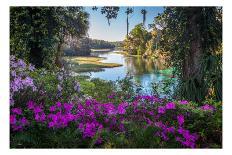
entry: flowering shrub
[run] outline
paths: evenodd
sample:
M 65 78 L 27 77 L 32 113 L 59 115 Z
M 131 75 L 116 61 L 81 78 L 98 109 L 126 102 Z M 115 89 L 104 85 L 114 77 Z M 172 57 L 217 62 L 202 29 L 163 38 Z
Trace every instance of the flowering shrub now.
M 10 104 L 13 105 L 14 103 L 14 97 L 16 94 L 21 92 L 21 94 L 24 90 L 29 88 L 33 91 L 36 91 L 37 88 L 34 83 L 33 79 L 29 76 L 29 72 L 34 70 L 36 68 L 30 64 L 31 65 L 26 65 L 26 64 L 23 60 L 19 59 L 17 60 L 13 54 L 10 58 L 10 69 L 11 67 L 10 76 L 11 81 L 10 84 Z
M 153 130 L 149 137 L 153 137 L 152 139 L 153 143 L 159 139 L 159 143 L 155 143 L 152 147 L 163 147 L 162 145 L 169 147 L 191 147 L 189 148 L 201 147 L 201 141 L 198 141 L 202 135 L 194 129 L 188 128 L 190 126 L 185 122 L 188 122 L 194 112 L 187 113 L 183 112 L 184 108 L 191 108 L 199 111 L 207 118 L 209 113 L 201 107 L 194 106 L 189 103 L 184 105 L 179 102 L 168 102 L 153 96 L 138 96 L 131 102 L 123 102 L 117 105 L 110 103 L 101 103 L 93 99 L 88 99 L 83 103 L 79 102 L 75 103 L 63 103 L 59 102 L 50 105 L 38 104 L 30 100 L 24 110 L 16 107 L 11 109 L 10 121 L 12 133 L 12 135 L 16 135 L 18 133 L 31 132 L 31 130 L 35 130 L 38 125 L 46 130 L 57 131 L 64 129 L 73 128 L 81 134 L 83 141 L 93 141 L 94 145 L 102 146 L 108 144 L 109 137 L 103 137 L 106 132 L 110 134 L 115 133 L 115 137 L 118 134 L 128 135 L 128 141 L 135 136 L 130 132 L 135 128 L 141 128 L 140 132 L 150 130 L 149 127 Z M 131 128 L 129 124 L 135 124 L 136 127 Z M 127 147 L 132 147 L 132 144 L 127 144 Z M 210 113 L 213 117 L 214 114 Z M 141 147 L 140 145 L 135 147 Z M 182 113 L 178 112 L 182 111 Z
M 63 147 L 73 148 L 80 147 L 97 147 L 110 148 L 114 147 L 119 148 L 125 147 L 130 148 L 178 148 L 182 147 L 186 148 L 221 147 L 222 139 L 222 107 L 221 102 L 217 102 L 210 100 L 200 104 L 201 106 L 195 103 L 184 100 L 176 101 L 169 99 L 163 99 L 153 95 L 138 95 L 139 91 L 135 90 L 129 78 L 115 82 L 108 82 L 98 79 L 87 80 L 80 77 L 73 77 L 64 69 L 52 71 L 34 69 L 33 65 L 29 65 L 11 55 L 10 110 L 11 147 L 36 147 L 40 148 Z

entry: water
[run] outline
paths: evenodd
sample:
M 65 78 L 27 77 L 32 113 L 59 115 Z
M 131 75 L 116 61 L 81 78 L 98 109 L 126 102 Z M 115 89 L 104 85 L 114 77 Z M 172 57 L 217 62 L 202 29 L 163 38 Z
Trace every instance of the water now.
M 146 93 L 150 93 L 151 89 L 151 83 L 154 82 L 158 82 L 166 79 L 170 79 L 170 75 L 166 75 L 158 73 L 157 71 L 160 70 L 165 69 L 161 62 L 157 60 L 153 59 L 149 59 L 149 58 L 145 59 L 141 57 L 128 57 L 118 53 L 114 53 L 117 51 L 112 51 L 114 52 L 93 52 L 92 55 L 95 56 L 103 57 L 107 58 L 101 61 L 103 62 L 112 63 L 118 63 L 123 65 L 119 67 L 109 68 L 104 68 L 104 71 L 96 72 L 91 72 L 90 76 L 93 78 L 98 78 L 106 80 L 110 80 L 114 81 L 118 79 L 122 79 L 126 77 L 127 73 L 128 74 L 133 76 L 133 80 L 140 84 L 143 88 L 143 92 Z

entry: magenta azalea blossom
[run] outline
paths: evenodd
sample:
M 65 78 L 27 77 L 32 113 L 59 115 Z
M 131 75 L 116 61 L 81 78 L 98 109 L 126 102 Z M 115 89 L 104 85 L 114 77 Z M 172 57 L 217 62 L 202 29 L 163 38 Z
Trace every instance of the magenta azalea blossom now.
M 164 106 L 159 106 L 158 109 L 158 113 L 160 114 L 164 114 L 165 112 L 166 111 Z
M 10 124 L 16 124 L 17 119 L 16 121 L 16 115 L 10 115 Z
M 19 115 L 23 114 L 22 113 L 22 109 L 20 108 L 15 108 L 11 109 L 12 113 Z
M 182 100 L 178 103 L 185 105 L 189 103 L 187 100 Z
M 177 118 L 178 123 L 180 126 L 183 125 L 184 121 L 184 116 L 182 115 L 178 115 Z
M 166 109 L 175 109 L 175 103 L 174 102 L 170 102 L 166 104 Z
M 35 105 L 36 104 L 32 101 L 29 101 L 27 104 L 28 109 L 32 110 L 33 108 L 34 110 Z
M 52 105 L 54 106 L 50 106 L 49 110 L 51 111 L 49 112 L 53 112 L 56 111 L 56 106 Z
M 200 107 L 201 109 L 207 111 L 207 110 L 212 111 L 214 110 L 214 106 L 208 104 L 204 104 L 206 105 Z
M 28 123 L 28 121 L 24 116 L 20 121 L 23 126 L 27 125 Z
M 128 104 L 126 103 L 122 103 L 118 105 L 118 109 L 117 109 L 119 114 L 125 114 L 126 112 L 126 108 Z

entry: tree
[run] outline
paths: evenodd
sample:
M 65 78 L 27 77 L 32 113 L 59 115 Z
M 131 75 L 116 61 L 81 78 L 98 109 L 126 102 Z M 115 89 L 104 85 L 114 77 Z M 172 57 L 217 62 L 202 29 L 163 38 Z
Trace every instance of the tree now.
M 160 23 L 164 23 L 161 42 L 165 51 L 169 51 L 173 65 L 177 70 L 178 75 L 180 79 L 180 85 L 178 91 L 181 97 L 191 100 L 199 102 L 205 99 L 209 93 L 209 90 L 213 90 L 216 92 L 215 95 L 217 99 L 221 99 L 221 55 L 215 51 L 220 51 L 222 43 L 222 22 L 219 10 L 215 7 L 169 7 L 165 9 L 164 13 L 157 17 L 156 21 Z
M 145 53 L 146 49 L 146 44 L 151 38 L 151 34 L 144 28 L 142 24 L 137 24 L 133 30 L 132 28 L 132 30 L 129 34 L 124 41 L 124 50 L 130 53 L 130 54 L 143 55 Z
M 11 53 L 33 64 L 37 67 L 44 67 L 48 68 L 54 66 L 54 64 L 60 66 L 60 62 L 59 58 L 61 55 L 61 49 L 66 37 L 68 36 L 79 37 L 86 35 L 88 28 L 88 14 L 84 11 L 82 7 L 11 7 L 10 12 L 10 46 Z
M 127 35 L 128 37 L 129 27 L 129 14 L 132 14 L 133 13 L 133 9 L 128 7 L 125 13 L 127 14 Z
M 144 8 L 143 10 L 142 8 L 141 13 L 143 16 L 143 26 L 145 26 L 146 16 L 147 12 Z
M 110 24 L 110 20 L 112 19 L 116 19 L 118 14 L 119 8 L 120 7 L 110 6 L 105 6 L 101 8 L 101 13 L 104 14 L 105 14 L 105 16 L 107 19 L 109 26 Z

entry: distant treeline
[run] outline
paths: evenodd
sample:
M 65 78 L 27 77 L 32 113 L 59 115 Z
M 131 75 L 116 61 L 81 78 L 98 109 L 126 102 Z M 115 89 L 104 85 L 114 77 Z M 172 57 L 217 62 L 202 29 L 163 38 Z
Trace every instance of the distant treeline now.
M 93 39 L 85 37 L 77 40 L 70 40 L 68 44 L 64 48 L 64 55 L 69 56 L 86 56 L 90 55 L 91 49 L 108 49 L 121 48 L 123 46 L 122 41 L 118 41 L 112 42 L 101 40 Z
M 122 43 L 121 41 L 111 42 L 103 40 L 91 39 L 89 39 L 89 43 L 91 48 L 94 49 L 110 49 L 118 47 L 122 47 Z

